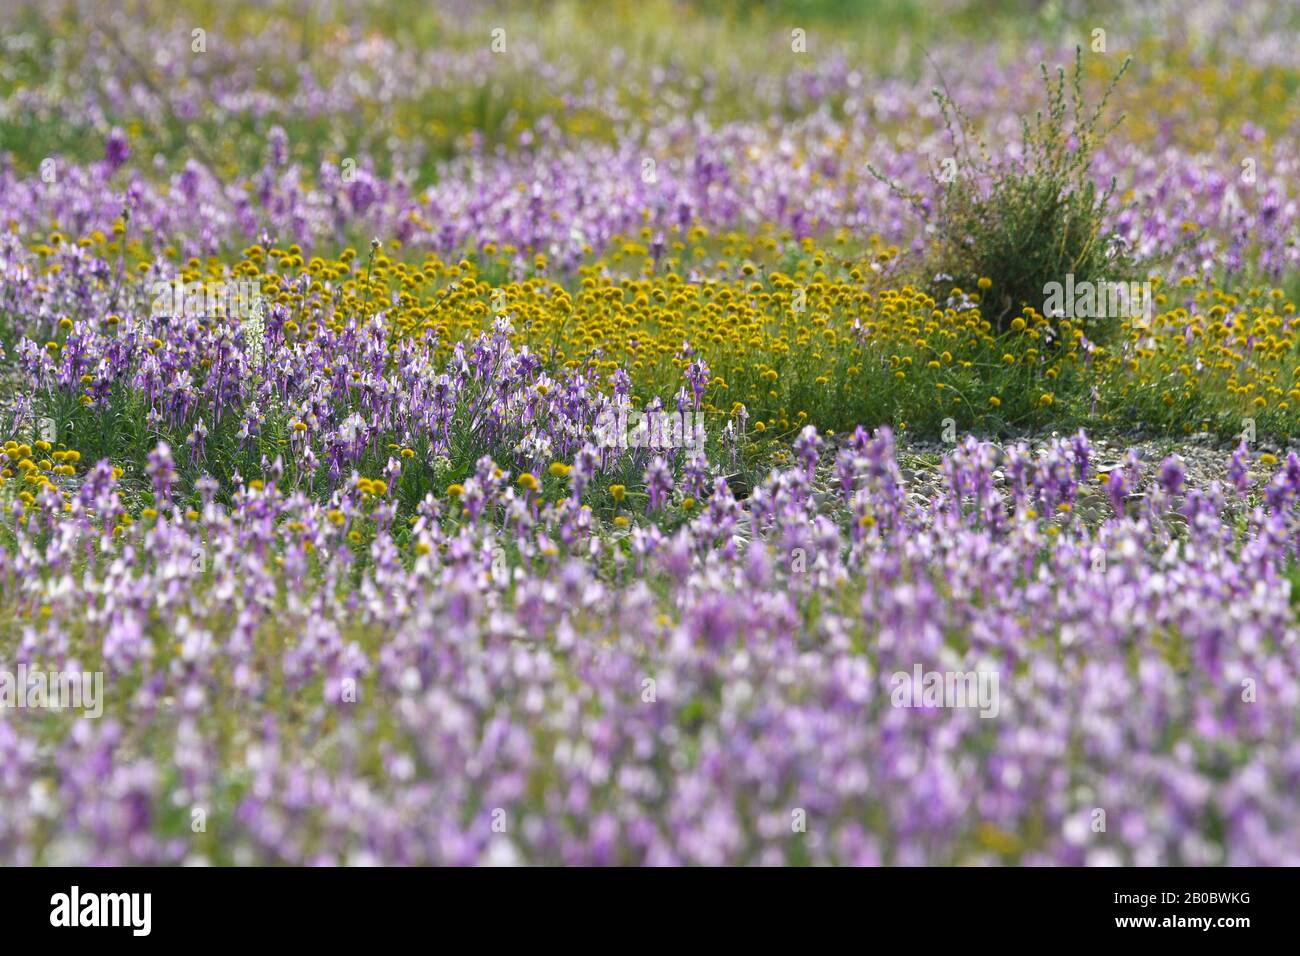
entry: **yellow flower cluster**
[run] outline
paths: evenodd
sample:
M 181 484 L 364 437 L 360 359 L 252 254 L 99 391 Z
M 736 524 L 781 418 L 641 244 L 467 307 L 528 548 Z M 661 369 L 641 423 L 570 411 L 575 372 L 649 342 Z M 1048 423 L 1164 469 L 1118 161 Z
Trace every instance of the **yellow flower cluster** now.
M 669 233 L 657 249 L 650 229 L 612 241 L 609 252 L 569 274 L 549 275 L 546 257 L 488 245 L 473 257 L 449 263 L 435 254 L 412 254 L 398 242 L 333 257 L 306 256 L 300 247 L 247 247 L 233 266 L 220 257 L 174 263 L 183 282 L 254 280 L 267 298 L 287 311 L 283 338 L 290 348 L 306 347 L 326 331 L 338 332 L 361 317 L 376 316 L 390 328 L 392 361 L 413 342 L 444 361 L 457 342 L 472 339 L 508 318 L 516 344 L 528 346 L 554 369 L 591 369 L 606 387 L 618 367 L 630 374 L 634 404 L 677 393 L 689 363 L 702 359 L 711 371 L 701 403 L 705 414 L 731 420 L 744 406 L 754 435 L 785 436 L 811 421 L 827 431 L 881 421 L 933 430 L 950 417 L 960 428 L 1031 427 L 1076 416 L 1132 422 L 1185 432 L 1204 427 L 1233 431 L 1236 419 L 1254 417 L 1262 427 L 1291 428 L 1300 420 L 1300 355 L 1296 354 L 1296 307 L 1281 290 L 1260 288 L 1231 292 L 1192 277 L 1157 289 L 1153 321 L 1050 318 L 1030 306 L 999 332 L 977 307 L 989 279 L 940 303 L 928 290 L 898 280 L 899 251 L 874 235 L 862 241 L 842 232 L 817 243 L 767 226 L 752 233 L 712 233 L 698 225 Z M 145 272 L 153 267 L 143 245 L 96 233 L 77 241 L 105 255 L 121 250 Z M 68 329 L 60 324 L 48 346 L 55 352 Z M 69 241 L 56 233 L 46 246 Z M 414 452 L 392 447 L 404 459 Z
M 1281 289 L 1258 287 L 1232 292 L 1205 281 L 1186 276 L 1172 289 L 1155 297 L 1159 310 L 1149 326 L 1130 320 L 1125 323 L 1125 344 L 1114 352 L 1122 367 L 1103 370 L 1111 414 L 1122 414 L 1125 408 L 1136 408 L 1144 421 L 1187 433 L 1205 427 L 1233 433 L 1252 421 L 1258 429 L 1274 429 L 1283 434 L 1291 434 L 1300 420 L 1300 355 L 1297 351 L 1297 307 Z
M 78 451 L 55 446 L 48 441 L 38 440 L 31 444 L 10 439 L 4 443 L 0 457 L 0 489 L 12 480 L 21 483 L 15 497 L 25 505 L 34 505 L 38 495 L 47 487 L 59 493 L 59 479 L 76 475 L 76 466 L 81 457 Z

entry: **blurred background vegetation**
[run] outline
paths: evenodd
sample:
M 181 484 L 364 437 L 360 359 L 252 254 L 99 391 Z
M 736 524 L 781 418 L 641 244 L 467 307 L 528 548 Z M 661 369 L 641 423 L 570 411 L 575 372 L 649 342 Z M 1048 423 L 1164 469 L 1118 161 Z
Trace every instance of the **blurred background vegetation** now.
M 262 166 L 270 126 L 285 128 L 294 154 L 310 172 L 327 156 L 365 155 L 386 175 L 400 169 L 418 185 L 437 179 L 439 163 L 475 148 L 516 147 L 527 132 L 549 125 L 577 139 L 613 142 L 687 115 L 712 123 L 790 119 L 812 108 L 838 109 L 843 98 L 833 90 L 802 100 L 798 77 L 831 60 L 843 62 L 867 82 L 891 78 L 933 86 L 941 62 L 1002 61 L 1070 49 L 1103 23 L 1119 53 L 1143 53 L 1118 107 L 1149 114 L 1167 100 L 1166 77 L 1172 70 L 1199 89 L 1207 123 L 1289 124 L 1295 110 L 1260 110 L 1260 104 L 1293 100 L 1300 85 L 1300 70 L 1258 66 L 1215 52 L 1222 36 L 1191 23 L 1142 21 L 1142 6 L 1027 0 L 656 0 L 469 2 L 326 0 L 126 0 L 120 4 L 81 0 L 9 0 L 0 12 L 0 151 L 18 172 L 31 173 L 51 154 L 79 163 L 98 159 L 111 126 L 127 130 L 134 150 L 162 175 L 198 155 L 224 175 L 247 174 Z M 347 111 L 306 107 L 314 90 L 350 94 Z M 510 56 L 491 55 L 491 30 L 505 28 Z M 789 56 L 793 29 L 806 31 L 807 56 Z M 195 59 L 190 48 L 194 29 L 206 31 L 206 54 Z M 1207 128 L 1191 126 L 1188 137 L 1203 136 Z

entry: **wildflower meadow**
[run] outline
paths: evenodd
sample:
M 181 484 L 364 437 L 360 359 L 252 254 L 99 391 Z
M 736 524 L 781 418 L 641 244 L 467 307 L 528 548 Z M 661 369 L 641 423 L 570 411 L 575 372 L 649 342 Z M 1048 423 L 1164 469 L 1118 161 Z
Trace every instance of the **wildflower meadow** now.
M 1300 853 L 1300 66 L 1300 8 L 1294 2 L 933 0 L 503 2 L 316 0 L 15 0 L 0 5 L 0 866 L 1297 866 Z

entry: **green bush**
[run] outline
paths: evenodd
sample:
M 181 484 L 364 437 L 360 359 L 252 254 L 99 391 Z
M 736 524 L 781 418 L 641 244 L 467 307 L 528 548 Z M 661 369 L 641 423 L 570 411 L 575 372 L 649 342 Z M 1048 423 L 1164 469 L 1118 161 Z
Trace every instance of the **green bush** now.
M 977 126 L 944 88 L 934 90 L 954 154 L 939 173 L 945 184 L 936 208 L 930 216 L 935 240 L 924 264 L 933 294 L 942 302 L 957 288 L 969 294 L 979 293 L 983 315 L 1002 330 L 1028 305 L 1042 311 L 1046 285 L 1073 273 L 1076 282 L 1128 281 L 1135 270 L 1126 249 L 1103 234 L 1103 224 L 1113 197 L 1115 182 L 1100 192 L 1091 178 L 1092 160 L 1097 149 L 1124 117 L 1102 126 L 1108 100 L 1132 61 L 1126 60 L 1109 83 L 1098 105 L 1088 112 L 1082 90 L 1082 51 L 1079 47 L 1069 87 L 1064 69 L 1058 68 L 1055 82 L 1042 66 L 1047 103 L 1032 119 L 1022 118 L 1023 155 L 1018 161 L 993 161 Z M 1085 322 L 1085 331 L 1095 340 L 1104 331 Z M 979 279 L 989 279 L 992 285 L 980 290 Z

